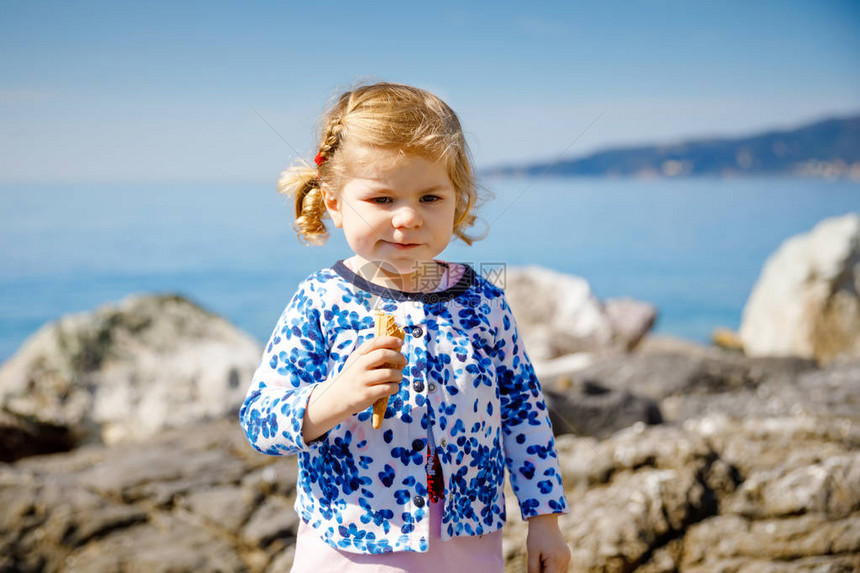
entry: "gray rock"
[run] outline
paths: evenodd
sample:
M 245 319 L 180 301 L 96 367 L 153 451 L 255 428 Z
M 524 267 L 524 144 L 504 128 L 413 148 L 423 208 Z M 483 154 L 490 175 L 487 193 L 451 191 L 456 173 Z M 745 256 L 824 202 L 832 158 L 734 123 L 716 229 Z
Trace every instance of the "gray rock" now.
M 614 339 L 626 350 L 632 350 L 641 342 L 653 326 L 657 318 L 657 311 L 656 306 L 627 297 L 623 298 L 607 299 L 604 304 L 604 311 L 610 322 L 614 333 Z
M 857 363 L 843 360 L 823 370 L 810 361 L 791 359 L 754 359 L 710 349 L 655 350 L 646 341 L 635 355 L 598 356 L 582 377 L 567 381 L 568 416 L 583 419 L 588 407 L 594 407 L 593 436 L 560 435 L 556 445 L 571 512 L 559 520 L 574 557 L 571 571 L 846 571 L 856 567 L 860 544 L 860 422 L 857 415 Z M 25 458 L 0 468 L 0 571 L 50 571 L 179 570 L 271 572 L 287 570 L 292 562 L 298 518 L 295 512 L 296 459 L 263 456 L 251 449 L 235 417 L 162 432 L 139 443 L 105 447 L 94 443 L 66 453 Z M 507 486 L 506 505 L 509 520 L 502 535 L 508 572 L 524 571 L 527 527 L 520 519 L 516 498 Z M 628 404 L 655 404 L 676 416 L 664 424 L 650 425 L 641 419 L 622 429 L 634 416 L 601 417 L 600 412 L 628 408 Z M 545 381 L 551 395 L 562 390 L 556 380 Z
M 0 408 L 0 462 L 11 462 L 27 456 L 67 451 L 74 446 L 73 439 L 67 428 L 41 422 L 32 418 L 19 415 Z
M 714 501 L 709 491 L 693 470 L 689 468 L 679 470 L 644 467 L 635 472 L 621 472 L 605 487 L 590 490 L 580 497 L 571 500 L 571 513 L 558 518 L 568 544 L 573 548 L 571 569 L 577 571 L 629 570 L 646 561 L 652 552 L 672 538 L 682 534 L 689 524 L 714 511 Z
M 727 560 L 748 560 L 791 561 L 816 556 L 831 556 L 856 557 L 860 550 L 860 515 L 838 520 L 832 520 L 821 514 L 806 514 L 801 516 L 751 521 L 736 515 L 716 516 L 692 526 L 685 537 L 683 560 L 681 564 L 684 569 Z
M 270 566 L 266 569 L 266 573 L 281 573 L 290 571 L 293 564 L 295 553 L 295 545 L 291 545 L 276 555 L 272 561 Z
M 245 541 L 256 546 L 267 546 L 276 541 L 280 541 L 283 546 L 294 543 L 298 527 L 299 517 L 292 508 L 292 504 L 280 498 L 270 497 L 265 500 L 242 530 L 241 535 Z
M 296 458 L 273 458 L 253 452 L 236 420 L 221 420 L 195 426 L 193 431 L 172 429 L 130 448 L 126 445 L 85 447 L 66 453 L 26 458 L 14 464 L 0 466 L 0 571 L 265 571 L 294 541 L 298 516 L 292 508 L 293 497 L 283 493 L 295 491 Z
M 72 552 L 64 560 L 64 571 L 74 572 L 121 571 L 136 573 L 185 571 L 220 572 L 243 572 L 248 570 L 228 540 L 206 529 L 184 520 L 178 515 L 152 517 L 150 522 L 125 529 Z
M 27 341 L 17 353 L 0 367 L 0 405 L 13 412 L 45 423 L 70 428 L 77 443 L 116 443 L 142 439 L 170 427 L 186 426 L 232 413 L 240 406 L 246 390 L 242 380 L 250 379 L 261 355 L 259 344 L 223 319 L 178 296 L 130 297 L 117 306 L 106 306 L 94 312 L 67 316 L 43 327 Z
M 545 389 L 544 393 L 548 406 L 554 433 L 558 435 L 568 433 L 605 438 L 617 430 L 631 426 L 637 422 L 656 424 L 662 422 L 662 417 L 656 403 L 648 398 L 632 394 L 626 391 L 612 390 L 593 383 L 577 383 L 564 392 Z
M 671 420 L 697 419 L 713 413 L 728 413 L 736 417 L 789 416 L 815 416 L 855 418 L 860 416 L 860 362 L 841 362 L 824 370 L 808 369 L 809 363 L 786 358 L 781 367 L 774 363 L 784 359 L 766 360 L 768 366 L 763 369 L 759 359 L 739 359 L 739 363 L 745 363 L 750 370 L 750 383 L 739 391 L 704 394 L 689 392 L 670 396 L 660 402 L 660 406 L 666 417 Z
M 752 472 L 735 494 L 725 502 L 725 511 L 753 519 L 761 519 L 813 513 L 819 513 L 834 519 L 844 518 L 860 510 L 860 451 L 847 455 L 830 457 L 816 464 L 793 467 L 791 463 L 782 465 L 770 470 Z
M 733 558 L 709 561 L 703 564 L 684 566 L 683 571 L 691 573 L 790 573 L 855 573 L 860 567 L 860 555 L 844 555 L 840 556 L 819 556 L 795 559 L 788 561 L 763 560 L 751 558 Z
M 0 471 L 0 506 L 4 507 L 0 515 L 0 556 L 0 570 L 30 571 L 62 569 L 65 554 L 70 550 L 87 544 L 112 532 L 147 521 L 147 514 L 142 509 L 113 501 L 82 488 L 66 476 L 43 478 L 37 474 L 5 468 Z
M 847 455 L 860 448 L 860 425 L 852 420 L 802 416 L 764 417 L 740 419 L 724 415 L 710 415 L 698 420 L 688 420 L 683 427 L 705 438 L 714 449 L 719 452 L 722 459 L 738 468 L 742 475 L 748 476 L 755 472 L 775 469 L 783 466 L 793 468 L 818 464 L 827 459 Z
M 178 499 L 177 506 L 183 508 L 202 517 L 211 524 L 225 529 L 229 531 L 239 531 L 247 520 L 254 508 L 258 506 L 262 497 L 259 492 L 246 488 L 238 488 L 233 485 L 226 485 L 222 486 L 215 486 L 200 490 L 194 489 Z
M 609 418 L 617 416 L 619 426 L 630 416 L 617 407 L 624 402 L 625 393 L 630 395 L 625 404 L 641 403 L 640 411 L 659 411 L 659 416 L 640 414 L 640 421 L 651 422 L 656 419 L 677 422 L 722 412 L 737 416 L 768 416 L 795 415 L 800 408 L 813 409 L 818 413 L 852 410 L 860 401 L 860 384 L 852 381 L 860 368 L 853 363 L 836 364 L 825 372 L 817 369 L 813 361 L 794 358 L 750 358 L 723 351 L 697 353 L 653 352 L 626 355 L 616 354 L 596 357 L 589 366 L 546 379 L 547 393 L 564 392 L 570 396 L 560 402 L 578 403 L 580 408 L 599 408 L 601 394 L 608 405 L 602 416 Z M 589 395 L 587 388 L 599 389 L 597 395 Z M 565 424 L 555 431 L 570 431 Z

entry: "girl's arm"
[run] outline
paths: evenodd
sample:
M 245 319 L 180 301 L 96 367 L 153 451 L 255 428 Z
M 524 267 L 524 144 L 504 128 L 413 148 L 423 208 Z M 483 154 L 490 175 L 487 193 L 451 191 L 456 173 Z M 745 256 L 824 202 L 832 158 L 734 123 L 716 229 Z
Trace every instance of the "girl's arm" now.
M 502 428 L 506 463 L 513 489 L 518 499 L 523 520 L 545 514 L 564 513 L 568 510 L 557 457 L 553 433 L 541 387 L 518 333 L 514 317 L 502 293 L 497 303 L 501 311 L 495 345 L 492 352 L 501 396 Z
M 539 382 L 520 339 L 512 313 L 502 293 L 500 298 L 501 320 L 493 353 L 501 396 L 502 422 L 505 457 L 513 489 L 518 499 L 522 516 L 529 524 L 527 544 L 528 573 L 566 573 L 570 559 L 570 551 L 559 529 L 557 515 L 568 511 L 550 420 Z
M 251 445 L 259 452 L 270 455 L 286 455 L 311 450 L 315 445 L 306 443 L 302 435 L 302 424 L 309 398 L 315 387 L 327 379 L 328 353 L 320 325 L 320 313 L 311 303 L 313 294 L 300 287 L 280 317 L 266 346 L 239 413 L 240 422 Z

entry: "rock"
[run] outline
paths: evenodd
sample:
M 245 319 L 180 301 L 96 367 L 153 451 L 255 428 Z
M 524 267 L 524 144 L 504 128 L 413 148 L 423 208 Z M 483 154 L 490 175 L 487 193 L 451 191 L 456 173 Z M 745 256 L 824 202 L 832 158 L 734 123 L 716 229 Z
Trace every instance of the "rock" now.
M 627 391 L 659 401 L 669 396 L 694 392 L 703 393 L 712 393 L 736 390 L 755 383 L 748 368 L 737 362 L 707 358 L 692 358 L 684 355 L 668 354 L 635 354 L 630 356 L 620 355 L 607 356 L 598 360 L 591 366 L 571 374 L 575 380 L 587 381 L 612 389 Z
M 559 517 L 559 524 L 573 554 L 570 570 L 579 572 L 634 571 L 647 564 L 645 571 L 674 570 L 680 558 L 681 540 L 689 525 L 718 513 L 719 499 L 733 493 L 739 480 L 737 473 L 720 459 L 704 438 L 682 428 L 637 424 L 603 441 L 562 435 L 557 441 L 557 448 L 571 512 Z M 517 517 L 519 512 L 511 501 L 512 495 L 507 494 L 509 523 L 505 533 L 506 571 L 522 571 L 526 556 L 524 551 L 527 528 Z
M 853 421 L 842 419 L 828 419 L 804 416 L 798 417 L 793 416 L 739 419 L 721 415 L 709 415 L 697 420 L 688 420 L 683 427 L 700 435 L 720 453 L 722 459 L 736 467 L 743 476 L 750 476 L 755 472 L 775 469 L 782 466 L 794 468 L 818 464 L 827 459 L 847 455 L 860 447 L 860 425 Z
M 66 428 L 44 423 L 34 419 L 9 412 L 0 408 L 0 462 L 11 462 L 27 456 L 67 451 L 73 447 L 73 440 L 69 432 Z
M 127 506 L 105 498 L 77 486 L 62 475 L 44 479 L 30 473 L 5 470 L 0 470 L 0 503 L 4 509 L 0 518 L 0 556 L 0 570 L 29 571 L 62 569 L 65 554 L 71 549 L 82 546 L 115 530 L 131 526 L 146 520 L 146 513 L 139 508 Z
M 712 330 L 711 340 L 714 345 L 723 349 L 730 350 L 743 351 L 743 343 L 738 334 L 730 329 L 719 327 Z
M 159 296 L 130 297 L 117 306 L 106 306 L 93 313 L 71 315 L 41 327 L 0 370 L 0 405 L 15 413 L 48 424 L 69 428 L 76 443 L 116 443 L 143 439 L 169 427 L 182 427 L 229 414 L 238 409 L 247 389 L 241 381 L 250 379 L 259 361 L 261 350 L 258 343 L 223 319 L 211 314 L 183 297 Z
M 293 509 L 296 469 L 295 458 L 268 457 L 252 451 L 236 419 L 199 424 L 191 431 L 176 428 L 129 447 L 123 444 L 109 447 L 91 445 L 66 453 L 26 458 L 16 463 L 0 466 L 0 571 L 216 571 L 267 572 L 275 561 L 287 563 L 299 518 Z
M 784 391 L 777 415 L 769 415 L 761 404 L 744 410 L 707 413 L 678 423 L 652 426 L 639 422 L 604 439 L 559 436 L 555 442 L 572 513 L 558 518 L 573 555 L 572 571 L 855 571 L 860 540 L 860 415 L 852 402 L 858 379 L 851 361 L 822 371 L 791 359 L 749 359 L 734 356 L 721 366 L 728 372 L 743 368 L 743 385 L 718 379 L 706 382 L 708 399 L 737 395 L 745 399 L 748 385 L 755 391 L 790 380 L 797 391 Z M 504 540 L 508 570 L 515 571 L 525 563 L 524 544 L 528 528 L 514 520 Z M 682 396 L 696 392 L 688 382 L 670 381 L 652 386 L 653 395 Z M 834 407 L 827 395 L 848 403 L 845 408 Z M 627 361 L 631 372 L 641 369 L 643 362 Z
M 259 492 L 246 488 L 238 488 L 233 485 L 222 485 L 190 490 L 179 499 L 176 505 L 202 517 L 212 525 L 222 527 L 230 531 L 239 531 L 249 517 L 254 508 L 259 505 L 262 497 Z
M 729 571 L 737 573 L 855 573 L 860 567 L 860 556 L 854 555 L 845 555 L 841 556 L 818 556 L 787 561 L 761 560 L 753 558 L 733 558 L 709 561 L 703 564 L 684 567 L 683 571 L 693 573 L 723 573 Z
M 837 384 L 838 390 L 820 391 L 822 402 L 816 403 L 801 395 L 798 386 L 804 386 L 803 395 L 809 394 L 815 388 L 827 387 L 813 361 L 794 358 L 747 358 L 736 353 L 710 349 L 684 353 L 649 350 L 628 355 L 608 355 L 594 359 L 591 365 L 545 379 L 544 387 L 549 391 L 558 388 L 560 380 L 568 380 L 565 386 L 572 395 L 570 401 L 577 402 L 582 388 L 602 388 L 612 392 L 629 393 L 637 400 L 646 399 L 653 401 L 663 420 L 682 421 L 715 412 L 727 412 L 738 416 L 758 414 L 778 415 L 800 407 L 815 407 L 820 411 L 834 405 L 833 397 L 838 393 L 847 409 L 860 400 L 860 385 Z M 824 376 L 845 376 L 839 370 L 850 370 L 847 376 L 853 375 L 855 366 L 848 365 L 834 367 L 833 372 Z M 597 406 L 599 402 L 585 398 L 582 403 Z M 646 423 L 654 418 L 642 417 Z M 803 373 L 809 373 L 810 378 L 803 378 Z
M 298 527 L 299 519 L 291 504 L 280 498 L 272 497 L 266 499 L 263 504 L 259 507 L 242 531 L 241 536 L 247 543 L 260 547 L 268 546 L 275 541 L 279 541 L 284 545 L 294 543 Z
M 290 571 L 293 564 L 295 553 L 295 545 L 291 545 L 279 553 L 272 559 L 271 564 L 266 570 L 266 573 L 281 573 Z
M 547 361 L 533 361 L 533 365 L 537 378 L 543 382 L 552 378 L 562 378 L 571 373 L 585 368 L 595 363 L 596 357 L 591 353 L 582 352 L 569 354 Z M 566 389 L 561 387 L 560 387 L 557 389 Z
M 247 570 L 228 540 L 207 529 L 186 521 L 179 516 L 169 515 L 152 517 L 150 522 L 121 530 L 112 535 L 70 553 L 64 560 L 64 571 L 76 572 L 109 571 L 122 571 L 146 573 L 156 571 L 242 572 Z
M 631 426 L 637 422 L 656 424 L 662 422 L 662 417 L 656 404 L 653 400 L 624 391 L 612 390 L 590 382 L 575 385 L 563 392 L 545 389 L 544 393 L 550 412 L 550 418 L 555 435 L 567 433 L 605 438 L 617 430 Z
M 860 510 L 860 451 L 845 455 L 830 457 L 818 463 L 796 467 L 786 463 L 770 470 L 752 472 L 739 489 L 726 503 L 725 511 L 753 519 L 762 519 L 812 513 L 819 513 L 833 519 L 840 519 Z
M 805 570 L 792 568 L 791 563 L 799 559 L 828 556 L 842 557 L 842 563 L 860 563 L 856 558 L 860 551 L 860 516 L 831 521 L 823 515 L 811 514 L 778 519 L 771 519 L 751 521 L 736 515 L 716 516 L 691 527 L 684 540 L 683 569 L 731 560 L 740 561 L 753 561 L 786 562 L 780 570 L 785 571 Z
M 630 350 L 636 347 L 653 326 L 657 318 L 657 310 L 653 305 L 625 297 L 626 298 L 606 299 L 604 306 L 604 311 L 609 319 L 614 333 L 614 338 L 619 341 L 625 350 Z
M 675 420 L 698 419 L 711 414 L 725 413 L 737 418 L 786 417 L 800 418 L 807 417 L 830 419 L 847 418 L 860 419 L 860 362 L 838 364 L 824 370 L 812 369 L 798 359 L 753 359 L 738 362 L 748 368 L 750 385 L 737 391 L 706 394 L 688 393 L 669 396 L 658 403 L 666 419 Z
M 798 356 L 828 363 L 840 355 L 860 357 L 860 245 L 860 214 L 850 214 L 821 221 L 810 232 L 790 238 L 767 260 L 744 308 L 739 335 L 749 356 Z
M 604 305 L 592 293 L 587 281 L 579 277 L 560 273 L 541 267 L 508 268 L 504 286 L 507 299 L 516 318 L 521 335 L 532 359 L 536 361 L 547 361 L 567 354 L 611 348 L 626 349 L 634 346 L 654 322 L 656 311 L 651 305 L 627 299 L 613 300 Z
M 607 483 L 585 489 L 576 489 L 568 496 L 572 512 L 559 518 L 566 539 L 573 550 L 572 571 L 629 571 L 646 562 L 655 551 L 682 535 L 689 525 L 717 513 L 718 497 L 734 490 L 735 479 L 730 469 L 720 462 L 705 440 L 678 428 L 649 428 L 642 425 L 618 433 L 598 446 L 592 463 L 611 467 L 610 471 L 601 471 Z M 559 444 L 560 458 L 564 459 L 571 440 Z M 581 449 L 579 455 L 587 456 L 588 452 Z M 569 477 L 569 470 L 563 469 L 565 478 Z
M 797 358 L 752 358 L 718 349 L 647 339 L 632 354 L 590 353 L 588 367 L 572 360 L 573 371 L 543 379 L 551 407 L 595 436 L 559 435 L 556 444 L 571 513 L 558 519 L 573 553 L 572 571 L 854 571 L 860 562 L 860 361 L 842 358 L 821 369 L 815 361 Z M 65 453 L 28 457 L 0 467 L 0 571 L 180 570 L 270 572 L 288 570 L 293 560 L 298 517 L 293 509 L 297 476 L 296 457 L 266 457 L 251 449 L 235 417 L 166 430 L 134 444 L 86 445 Z M 521 521 L 517 501 L 508 483 L 503 547 L 507 572 L 519 572 L 525 569 L 528 525 Z M 650 407 L 658 407 L 665 422 L 649 426 Z

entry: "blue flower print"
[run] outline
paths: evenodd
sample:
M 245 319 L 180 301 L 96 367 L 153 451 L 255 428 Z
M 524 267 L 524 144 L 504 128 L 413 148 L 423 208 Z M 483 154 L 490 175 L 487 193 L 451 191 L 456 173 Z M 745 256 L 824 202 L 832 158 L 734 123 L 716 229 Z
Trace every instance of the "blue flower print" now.
M 378 474 L 379 478 L 381 482 L 386 488 L 390 487 L 393 483 L 395 476 L 395 471 L 393 467 L 387 464 L 385 464 L 383 471 Z
M 480 535 L 499 530 L 505 522 L 504 480 L 509 476 L 523 518 L 567 511 L 551 427 L 539 384 L 521 341 L 503 292 L 467 267 L 462 288 L 445 296 L 402 299 L 394 290 L 375 296 L 359 287 L 341 264 L 313 274 L 303 281 L 275 325 L 239 413 L 240 423 L 253 448 L 266 455 L 297 455 L 296 509 L 301 517 L 327 544 L 352 553 L 386 553 L 396 551 L 427 551 L 429 534 L 426 452 L 428 432 L 432 430 L 442 468 L 444 501 L 442 537 Z M 303 438 L 304 416 L 316 386 L 339 375 L 349 355 L 373 334 L 372 300 L 404 328 L 421 327 L 419 336 L 408 335 L 401 351 L 408 358 L 401 386 L 389 399 L 382 430 L 371 428 L 371 408 L 348 417 L 308 444 Z

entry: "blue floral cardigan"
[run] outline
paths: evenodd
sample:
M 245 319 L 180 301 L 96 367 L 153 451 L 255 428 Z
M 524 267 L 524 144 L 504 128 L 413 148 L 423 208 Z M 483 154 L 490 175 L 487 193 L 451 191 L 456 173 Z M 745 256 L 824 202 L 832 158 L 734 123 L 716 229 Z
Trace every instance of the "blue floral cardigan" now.
M 241 424 L 253 448 L 267 455 L 298 454 L 297 512 L 329 545 L 353 553 L 428 550 L 429 524 L 425 462 L 430 426 L 445 480 L 442 538 L 490 533 L 502 527 L 505 521 L 504 478 L 506 466 L 523 517 L 568 512 L 549 417 L 539 384 L 517 332 L 515 321 L 502 291 L 468 266 L 460 281 L 448 290 L 425 294 L 393 291 L 364 280 L 341 261 L 304 279 L 278 321 L 239 413 Z M 350 354 L 373 334 L 373 304 L 391 314 L 408 334 L 401 350 L 408 360 L 399 392 L 390 397 L 381 430 L 372 429 L 370 408 L 346 419 L 316 441 L 304 443 L 301 424 L 313 386 L 339 373 Z

